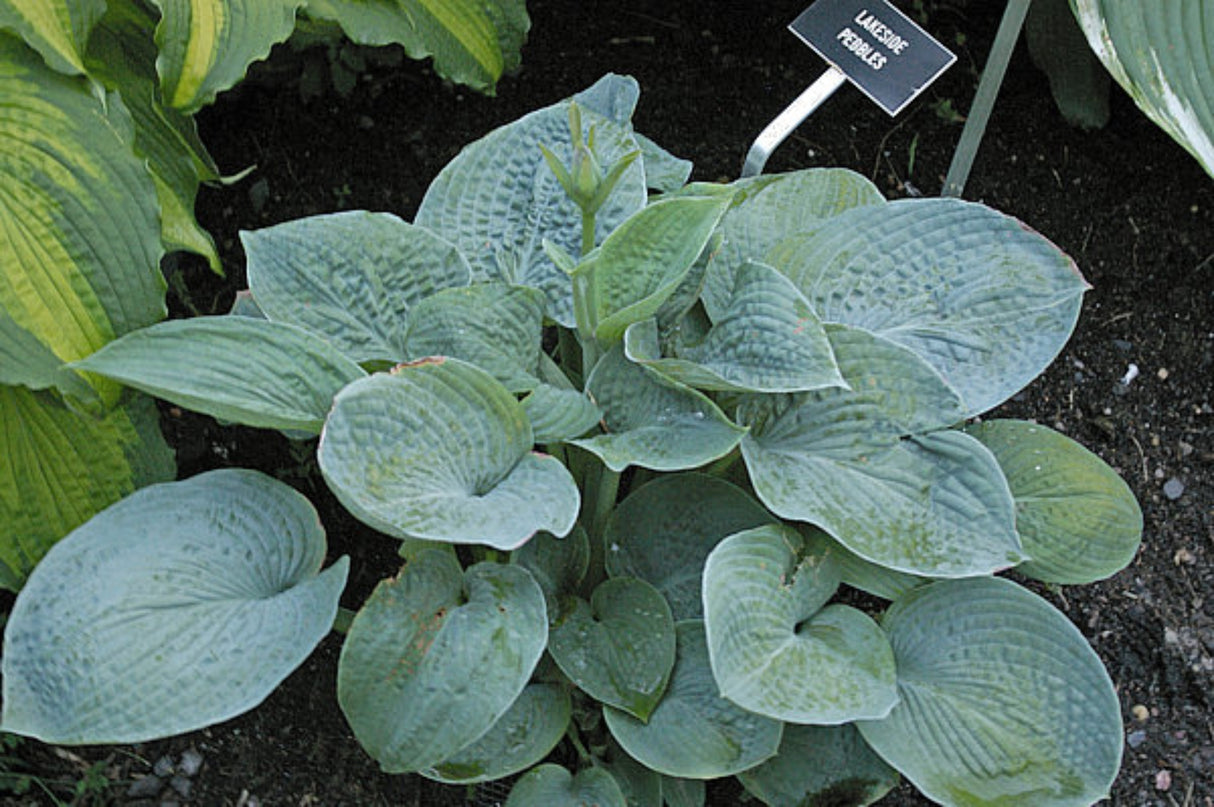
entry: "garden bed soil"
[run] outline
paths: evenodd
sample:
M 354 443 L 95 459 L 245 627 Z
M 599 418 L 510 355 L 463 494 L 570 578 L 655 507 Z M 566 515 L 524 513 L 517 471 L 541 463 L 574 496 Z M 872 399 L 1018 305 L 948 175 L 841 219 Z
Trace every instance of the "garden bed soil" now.
M 1078 625 L 1105 663 L 1120 696 L 1127 740 L 1123 769 L 1113 789 L 1112 804 L 1214 807 L 1214 400 L 1214 180 L 1115 89 L 1109 126 L 1098 132 L 1081 132 L 1065 125 L 1021 43 L 1015 56 L 964 196 L 1018 217 L 1072 255 L 1091 284 L 1077 331 L 1052 368 L 997 414 L 1038 420 L 1081 441 L 1117 470 L 1137 494 L 1146 520 L 1141 551 L 1127 570 L 1097 585 L 1039 591 Z M 188 257 L 174 268 L 171 302 L 175 315 L 226 311 L 244 280 L 238 231 L 341 209 L 386 210 L 411 220 L 428 183 L 460 147 L 500 125 L 587 87 L 606 72 L 631 74 L 643 88 L 635 127 L 678 155 L 695 160 L 695 180 L 734 179 L 756 133 L 824 69 L 822 63 L 785 28 L 807 0 L 582 3 L 575 0 L 530 0 L 533 27 L 519 71 L 503 80 L 494 99 L 443 83 L 424 62 L 372 67 L 345 97 L 333 91 L 301 101 L 302 56 L 282 48 L 245 83 L 198 116 L 204 140 L 225 172 L 256 169 L 236 186 L 203 190 L 197 215 L 218 242 L 227 275 L 219 279 Z M 261 706 L 240 718 L 189 735 L 132 747 L 52 749 L 28 740 L 14 751 L 16 762 L 53 783 L 67 779 L 99 803 L 231 805 L 456 805 L 493 802 L 494 791 L 439 787 L 417 777 L 383 775 L 355 742 L 335 702 L 335 672 L 340 643 L 333 636 Z M 938 194 L 962 127 L 955 114 L 969 109 L 1003 4 L 932 1 L 899 3 L 960 56 L 956 65 L 896 120 L 848 86 L 836 94 L 769 160 L 768 172 L 816 166 L 844 166 L 870 177 L 890 198 Z M 334 554 L 354 558 L 345 604 L 354 608 L 396 565 L 395 542 L 371 532 L 343 513 L 326 492 L 309 454 L 265 432 L 219 426 L 207 418 L 164 406 L 164 425 L 185 476 L 222 465 L 259 468 L 296 486 L 318 502 Z M 127 793 L 131 783 L 151 773 L 157 762 L 177 768 L 176 786 L 143 800 Z M 735 784 L 710 785 L 710 805 L 733 805 L 743 798 Z M 927 804 L 905 783 L 882 804 Z M 39 789 L 11 803 L 40 804 Z M 188 751 L 202 767 L 180 767 Z

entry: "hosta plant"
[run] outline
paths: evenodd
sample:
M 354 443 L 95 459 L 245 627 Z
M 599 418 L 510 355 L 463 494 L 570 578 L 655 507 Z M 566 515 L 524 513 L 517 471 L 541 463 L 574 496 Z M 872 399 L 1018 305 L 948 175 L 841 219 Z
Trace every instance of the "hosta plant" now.
M 1066 436 L 1040 425 L 986 415 L 1050 364 L 1072 331 L 1086 284 L 1069 258 L 1024 225 L 978 204 L 932 199 L 886 202 L 866 179 L 844 170 L 810 170 L 721 184 L 685 184 L 690 168 L 632 130 L 635 82 L 610 75 L 585 92 L 499 129 L 466 148 L 434 179 L 413 224 L 384 213 L 354 212 L 303 219 L 244 234 L 250 292 L 238 315 L 173 321 L 123 337 L 73 366 L 226 420 L 317 438 L 319 470 L 349 511 L 401 546 L 402 567 L 337 624 L 345 634 L 335 693 L 357 739 L 384 769 L 461 785 L 516 776 L 508 805 L 704 804 L 706 780 L 732 776 L 768 805 L 873 803 L 904 776 L 941 804 L 1085 805 L 1105 796 L 1121 761 L 1121 721 L 1114 687 L 1081 632 L 1022 581 L 1074 584 L 1103 578 L 1127 564 L 1140 540 L 1141 512 L 1113 470 Z M 256 704 L 334 625 L 348 560 L 321 569 L 326 544 L 313 509 L 299 494 L 259 473 L 227 469 L 144 489 L 88 522 L 52 550 L 19 597 L 5 632 L 3 729 L 61 743 L 136 741 L 208 725 Z

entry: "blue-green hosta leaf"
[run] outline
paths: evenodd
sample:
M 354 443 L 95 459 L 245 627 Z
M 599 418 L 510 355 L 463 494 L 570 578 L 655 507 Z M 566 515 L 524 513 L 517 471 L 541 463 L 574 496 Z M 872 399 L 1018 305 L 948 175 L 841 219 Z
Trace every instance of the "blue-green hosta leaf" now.
M 411 58 L 420 59 L 433 55 L 435 72 L 444 78 L 466 84 L 490 95 L 502 73 L 518 66 L 520 49 L 530 26 L 524 0 L 348 0 L 308 0 L 307 11 L 309 16 L 336 21 L 353 41 L 366 45 L 400 44 Z
M 687 183 L 693 169 L 693 162 L 675 156 L 650 139 L 636 132 L 634 136 L 641 148 L 647 186 L 654 191 L 665 193 L 677 191 Z
M 18 580 L 23 579 L 54 543 L 101 510 L 146 484 L 171 480 L 175 473 L 173 455 L 161 435 L 155 404 L 141 395 L 97 418 L 74 412 L 47 394 L 36 393 L 20 387 L 0 385 L 0 483 L 0 560 Z
M 1110 90 L 1112 81 L 1108 72 L 1088 46 L 1085 36 L 1072 14 L 1068 0 L 1046 0 L 1030 5 L 1024 21 L 1024 40 L 1033 63 L 1046 74 L 1055 103 L 1059 111 L 1070 125 L 1089 130 L 1105 127 L 1111 117 Z
M 567 537 L 557 538 L 549 533 L 539 533 L 520 548 L 511 553 L 510 562 L 526 568 L 536 580 L 544 592 L 550 619 L 555 619 L 559 612 L 559 600 L 561 595 L 573 593 L 581 583 L 589 569 L 591 553 L 587 531 L 576 525 Z
M 706 801 L 706 783 L 702 780 L 663 776 L 661 778 L 662 794 L 666 807 L 705 807 Z
M 194 112 L 212 102 L 217 94 L 228 89 L 243 79 L 250 64 L 268 56 L 273 45 L 285 41 L 294 30 L 296 10 L 305 5 L 306 0 L 150 0 L 159 11 L 161 19 L 156 29 L 155 39 L 159 49 L 157 65 L 165 104 L 186 112 Z
M 183 406 L 218 418 L 257 427 L 298 430 L 318 434 L 336 395 L 343 386 L 366 375 L 356 364 L 314 333 L 292 325 L 247 317 L 214 316 L 168 321 L 128 334 L 72 366 L 98 374 Z
M 1006 476 L 1016 504 L 1017 527 L 1029 560 L 1016 568 L 1034 579 L 1063 584 L 1081 584 L 1103 579 L 1123 569 L 1132 561 L 1140 544 L 1143 522 L 1142 512 L 1128 485 L 1105 462 L 1070 438 L 1043 426 L 1022 421 L 992 420 L 970 426 L 966 431 L 991 450 Z
M 867 743 L 931 799 L 946 805 L 1020 804 L 1044 807 L 1089 805 L 1105 797 L 1121 763 L 1122 731 L 1118 698 L 1100 660 L 1074 625 L 1044 601 L 1011 582 L 996 577 L 940 582 L 915 590 L 892 605 L 882 621 L 895 650 L 900 702 L 885 720 L 857 723 Z
M 894 659 L 889 643 L 879 627 L 866 614 L 842 604 L 823 607 L 838 587 L 841 571 L 828 552 L 814 553 L 792 527 L 771 525 L 733 534 L 718 545 L 707 559 L 703 577 L 704 624 L 713 674 L 722 696 L 748 710 L 791 723 L 837 724 L 886 715 L 896 702 Z
M 55 743 L 132 743 L 187 732 L 231 718 L 259 704 L 312 650 L 332 627 L 349 562 L 344 557 L 322 572 L 326 541 L 317 514 L 305 498 L 284 484 L 254 471 L 227 469 L 201 474 L 188 480 L 145 487 L 92 518 L 53 548 L 31 575 L 7 622 L 3 663 L 3 729 Z
M 783 726 L 781 722 L 746 711 L 720 696 L 710 667 L 703 625 L 700 621 L 684 621 L 676 625 L 677 649 L 675 667 L 665 694 L 647 723 L 611 707 L 604 708 L 604 716 L 611 734 L 627 753 L 650 768 L 668 776 L 698 779 L 708 779 L 734 774 L 755 766 L 774 755 L 778 747 Z
M 894 570 L 864 559 L 817 528 L 809 525 L 800 525 L 801 532 L 812 542 L 821 541 L 828 542 L 831 546 L 830 552 L 840 568 L 842 583 L 883 599 L 892 600 L 902 597 L 912 589 L 929 581 L 928 578 Z
M 21 327 L 0 307 L 0 385 L 23 386 L 33 390 L 55 388 L 68 398 L 83 402 L 95 401 L 96 396 L 85 379 L 64 365 L 58 357 L 35 335 Z
M 777 756 L 761 765 L 739 774 L 738 778 L 749 793 L 771 807 L 810 807 L 835 804 L 861 807 L 877 802 L 899 783 L 898 773 L 873 752 L 852 724 L 838 726 L 786 725 Z
M 106 10 L 107 0 L 0 0 L 0 29 L 14 32 L 39 53 L 51 69 L 73 75 L 86 73 L 83 56 L 91 31 Z
M 602 417 L 602 412 L 586 394 L 577 390 L 560 388 L 546 384 L 539 384 L 521 402 L 533 429 L 535 442 L 541 444 L 564 442 L 584 435 L 598 424 Z
M 564 767 L 548 762 L 531 770 L 516 782 L 504 807 L 584 807 L 589 804 L 598 807 L 627 807 L 628 803 L 620 787 L 611 774 L 599 767 L 587 768 L 572 776 Z
M 603 346 L 620 342 L 628 325 L 653 316 L 678 287 L 701 253 L 730 203 L 731 195 L 717 186 L 712 186 L 701 195 L 681 195 L 658 200 L 630 217 L 611 233 L 597 249 L 584 257 L 573 272 L 573 283 L 580 288 L 588 310 L 584 321 L 592 324 L 594 335 Z
M 932 364 L 964 399 L 967 416 L 987 411 L 1022 388 L 1053 361 L 1075 326 L 1086 283 L 1071 260 L 1052 244 L 1016 220 L 978 204 L 949 199 L 912 199 L 891 202 L 877 209 L 861 207 L 838 214 L 811 233 L 784 240 L 768 256 L 768 261 L 795 282 L 822 320 L 860 327 L 907 347 Z
M 490 283 L 443 290 L 418 302 L 410 313 L 405 345 L 408 358 L 443 355 L 464 360 L 486 370 L 513 392 L 528 392 L 539 386 L 538 373 L 545 299 L 539 291 L 525 287 Z
M 409 562 L 398 577 L 381 582 L 353 620 L 340 656 L 338 675 L 338 701 L 360 744 L 387 772 L 401 773 L 433 768 L 478 740 L 502 717 L 521 694 L 544 649 L 548 634 L 543 594 L 531 576 L 520 567 L 482 562 L 464 571 L 451 553 L 426 549 Z
M 734 285 L 725 309 L 700 343 L 678 347 L 677 358 L 661 357 L 656 323 L 649 319 L 630 326 L 626 333 L 625 348 L 628 357 L 686 385 L 702 389 L 749 392 L 796 392 L 844 385 L 824 326 L 792 283 L 769 266 L 749 261 L 733 274 Z
M 595 588 L 590 604 L 572 595 L 561 599 L 561 611 L 553 621 L 548 650 L 562 670 L 577 686 L 600 702 L 622 710 L 642 720 L 647 720 L 665 690 L 675 658 L 675 630 L 670 608 L 659 591 L 647 582 L 634 578 L 616 577 L 605 581 Z
M 628 807 L 664 807 L 663 803 L 664 789 L 661 775 L 645 766 L 628 755 L 615 743 L 609 740 L 605 754 L 596 754 L 596 764 L 610 773 L 620 788 Z
M 320 333 L 356 361 L 378 360 L 405 361 L 404 337 L 410 310 L 423 299 L 443 289 L 468 286 L 472 272 L 465 259 L 453 245 L 425 229 L 407 223 L 392 214 L 351 211 L 300 219 L 240 235 L 247 257 L 248 287 L 269 319 L 290 322 Z
M 565 735 L 571 716 L 571 697 L 567 688 L 555 684 L 533 683 L 527 685 L 505 714 L 482 736 L 434 767 L 418 771 L 427 778 L 450 784 L 470 784 L 502 778 L 526 769 L 542 761 Z
M 676 621 L 702 618 L 701 576 L 704 562 L 718 542 L 731 534 L 774 522 L 774 517 L 749 495 L 727 481 L 703 474 L 687 473 L 660 476 L 632 492 L 613 511 L 604 532 L 606 570 L 613 577 L 635 577 L 651 583 L 665 597 Z
M 1214 176 L 1214 24 L 1207 0 L 1175 0 L 1165 3 L 1117 3 L 1106 0 L 1071 0 L 1071 6 L 1091 47 L 1107 69 L 1147 115 L 1198 159 L 1207 172 Z
M 358 519 L 394 537 L 483 544 L 513 550 L 541 529 L 562 537 L 573 527 L 581 500 L 570 473 L 554 458 L 532 452 L 533 435 L 522 408 L 512 394 L 486 372 L 464 362 L 440 357 L 400 366 L 390 374 L 375 374 L 347 386 L 339 393 L 323 432 L 318 452 L 320 468 L 332 491 Z
M 582 213 L 567 196 L 546 163 L 539 146 L 544 145 L 567 165 L 571 151 L 568 115 L 569 99 L 532 113 L 494 131 L 464 149 L 439 173 L 424 195 L 415 221 L 453 242 L 467 258 L 478 276 L 543 290 L 548 300 L 547 316 L 567 327 L 574 327 L 571 281 L 566 273 L 551 262 L 541 245 L 546 238 L 575 257 L 580 255 Z M 606 115 L 632 110 L 628 102 L 621 111 L 616 101 L 627 96 L 635 103 L 636 81 L 610 74 L 573 99 L 582 107 L 583 129 L 595 128 L 597 152 L 601 164 L 610 164 L 638 148 L 627 121 Z M 638 160 L 625 171 L 614 191 L 596 215 L 596 229 L 600 240 L 646 203 L 644 170 Z
M 0 243 L 0 307 L 15 328 L 32 335 L 47 348 L 39 353 L 47 361 L 56 356 L 55 366 L 88 355 L 117 336 L 164 318 L 164 283 L 158 262 L 162 253 L 155 186 L 143 162 L 131 151 L 134 135 L 130 117 L 117 94 L 95 97 L 86 78 L 64 76 L 46 67 L 38 55 L 9 34 L 0 34 L 0 82 L 4 87 L 4 105 L 0 115 Z M 103 384 L 102 391 L 111 402 L 116 396 L 116 386 Z
M 749 260 L 764 261 L 771 248 L 789 236 L 814 230 L 826 220 L 851 208 L 881 203 L 885 200 L 875 186 L 863 176 L 847 170 L 814 168 L 795 172 L 754 177 L 736 181 L 731 186 L 736 190 L 735 203 L 722 221 L 723 247 L 710 264 L 703 297 L 705 305 L 714 320 L 718 320 L 727 307 L 735 285 L 734 275 Z
M 612 470 L 621 471 L 630 464 L 665 471 L 696 468 L 723 456 L 737 446 L 745 430 L 731 423 L 714 403 L 701 393 L 653 373 L 627 359 L 620 345 L 602 357 L 593 370 L 587 384 L 588 393 L 603 412 L 604 434 L 568 441 L 595 454 Z

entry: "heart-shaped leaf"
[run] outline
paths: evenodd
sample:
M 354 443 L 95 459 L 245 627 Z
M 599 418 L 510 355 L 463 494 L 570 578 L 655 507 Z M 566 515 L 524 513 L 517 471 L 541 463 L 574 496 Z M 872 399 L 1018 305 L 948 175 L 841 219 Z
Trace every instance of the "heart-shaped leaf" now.
M 754 766 L 774 755 L 779 744 L 783 723 L 746 711 L 719 695 L 710 667 L 703 625 L 700 621 L 684 621 L 676 625 L 677 646 L 675 667 L 665 694 L 646 723 L 610 706 L 604 709 L 604 717 L 613 737 L 627 753 L 650 768 L 668 776 L 698 779 L 714 778 L 734 774 Z
M 562 610 L 552 624 L 548 650 L 562 670 L 577 686 L 600 702 L 620 709 L 644 721 L 648 719 L 666 687 L 675 658 L 675 629 L 669 606 L 653 586 L 640 579 L 618 577 L 605 581 L 595 588 L 590 603 L 570 595 L 562 599 Z
M 909 348 L 935 367 L 963 399 L 967 416 L 977 415 L 997 405 L 1028 384 L 1056 357 L 1075 326 L 1086 284 L 1072 260 L 1052 244 L 1016 220 L 981 205 L 952 199 L 907 199 L 881 205 L 878 213 L 867 207 L 853 208 L 825 221 L 816 231 L 781 242 L 766 259 L 795 283 L 822 319 L 862 328 Z
M 840 570 L 828 553 L 811 552 L 798 532 L 788 527 L 772 525 L 737 533 L 722 541 L 708 558 L 703 575 L 704 623 L 712 671 L 722 696 L 748 710 L 791 723 L 837 724 L 886 715 L 896 702 L 894 658 L 889 643 L 879 627 L 862 612 L 844 605 L 823 606 L 839 585 Z
M 518 549 L 511 553 L 510 561 L 527 569 L 536 580 L 544 592 L 550 618 L 556 618 L 559 612 L 560 595 L 573 593 L 581 583 L 588 571 L 591 553 L 589 540 L 585 530 L 579 526 L 575 527 L 565 538 L 557 538 L 549 533 L 541 532 Z
M 421 300 L 443 289 L 468 286 L 472 269 L 456 247 L 422 227 L 413 226 L 390 214 L 349 211 L 294 220 L 256 231 L 240 233 L 246 254 L 249 289 L 268 318 L 296 324 L 322 335 L 355 361 L 383 360 L 400 362 L 408 358 L 403 342 L 410 310 Z
M 103 511 L 58 543 L 35 569 L 18 598 L 6 626 L 3 665 L 3 730 L 62 744 L 139 742 L 182 733 L 226 720 L 258 705 L 312 650 L 331 629 L 349 565 L 344 557 L 321 573 L 326 541 L 316 513 L 306 499 L 284 484 L 254 471 L 226 469 L 201 474 L 185 481 L 147 486 Z
M 771 807 L 809 807 L 833 804 L 861 807 L 877 802 L 899 783 L 898 773 L 873 752 L 852 724 L 834 726 L 786 725 L 777 755 L 761 765 L 739 774 L 738 778 L 749 793 Z
M 635 490 L 615 508 L 604 532 L 606 568 L 611 577 L 633 577 L 645 580 L 657 589 L 668 603 L 675 621 L 702 618 L 701 572 L 705 561 L 716 544 L 731 534 L 773 522 L 775 518 L 750 496 L 729 482 L 704 474 L 686 473 L 661 476 Z
M 399 577 L 381 582 L 353 620 L 341 654 L 338 673 L 338 701 L 360 743 L 386 771 L 398 774 L 435 767 L 484 736 L 521 694 L 543 651 L 548 635 L 543 593 L 528 573 L 520 567 L 482 562 L 464 572 L 451 554 L 437 550 L 422 551 L 404 567 Z
M 346 387 L 337 397 L 322 435 L 317 457 L 324 477 L 339 499 L 360 520 L 390 535 L 462 543 L 481 543 L 501 549 L 514 549 L 540 530 L 564 536 L 574 525 L 581 499 L 569 471 L 554 458 L 532 453 L 532 433 L 519 402 L 486 371 L 455 359 L 436 358 L 398 367 L 393 373 L 372 375 Z
M 711 400 L 695 390 L 664 378 L 629 361 L 624 355 L 622 346 L 616 346 L 598 361 L 588 381 L 588 392 L 604 414 L 605 434 L 569 441 L 595 454 L 613 471 L 621 471 L 630 464 L 665 471 L 698 468 L 730 452 L 741 440 L 744 430 L 730 422 Z
M 539 763 L 565 735 L 571 715 L 571 699 L 568 689 L 554 684 L 532 683 L 527 686 L 502 717 L 482 736 L 433 768 L 423 769 L 419 773 L 429 779 L 451 784 L 472 784 L 506 777 Z
M 130 333 L 75 364 L 75 368 L 102 375 L 190 409 L 244 425 L 319 433 L 336 394 L 347 384 L 366 375 L 360 367 L 315 334 L 293 325 L 248 317 L 213 316 L 168 321 Z
M 999 577 L 942 581 L 914 590 L 888 610 L 882 622 L 893 646 L 898 670 L 899 703 L 885 720 L 857 723 L 867 743 L 930 798 L 946 805 L 994 804 L 1087 805 L 1106 797 L 1121 764 L 1122 730 L 1118 698 L 1100 660 L 1073 624 L 1039 597 Z
M 1016 505 L 1016 522 L 1025 550 L 1031 559 L 1016 568 L 1034 579 L 1063 584 L 1083 584 L 1106 578 L 1126 567 L 1133 559 L 1140 545 L 1143 520 L 1141 510 L 1127 484 L 1105 462 L 1070 438 L 1038 424 L 1011 420 L 988 420 L 966 430 L 992 452 L 1006 476 Z
M 601 768 L 587 768 L 572 776 L 564 767 L 549 763 L 535 768 L 517 780 L 504 807 L 584 807 L 589 804 L 598 807 L 628 807 L 623 793 L 611 774 Z

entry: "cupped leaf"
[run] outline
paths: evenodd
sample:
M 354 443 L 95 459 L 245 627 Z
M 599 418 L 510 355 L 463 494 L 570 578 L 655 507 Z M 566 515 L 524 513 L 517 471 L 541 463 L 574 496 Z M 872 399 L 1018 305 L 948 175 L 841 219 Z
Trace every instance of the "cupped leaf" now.
M 1153 121 L 1197 158 L 1207 172 L 1214 176 L 1214 23 L 1206 0 L 1176 0 L 1166 3 L 1119 3 L 1108 0 L 1071 0 L 1071 7 L 1092 49 L 1113 77 Z
M 305 5 L 306 0 L 151 0 L 161 14 L 155 37 L 159 50 L 157 64 L 164 99 L 168 105 L 186 112 L 194 112 L 212 102 L 218 93 L 228 89 L 243 79 L 250 64 L 268 56 L 273 45 L 285 41 L 294 30 L 296 10 Z
M 464 149 L 434 178 L 421 203 L 415 221 L 453 242 L 466 257 L 478 276 L 541 289 L 548 299 L 547 316 L 567 327 L 575 326 L 570 277 L 550 260 L 542 245 L 546 238 L 576 258 L 580 254 L 582 219 L 580 210 L 566 195 L 545 160 L 540 145 L 547 147 L 562 163 L 568 163 L 572 148 L 568 119 L 569 99 L 532 113 L 494 131 Z M 581 106 L 583 127 L 596 133 L 596 155 L 601 165 L 609 165 L 638 148 L 628 123 L 638 90 L 635 80 L 610 74 L 573 99 Z M 644 170 L 638 161 L 628 168 L 594 219 L 598 238 L 603 238 L 646 203 Z
M 665 597 L 676 621 L 702 618 L 701 576 L 704 562 L 717 544 L 731 534 L 774 522 L 774 517 L 744 491 L 727 481 L 703 474 L 687 473 L 661 476 L 635 490 L 615 508 L 604 531 L 606 570 L 613 577 L 635 577 L 651 583 Z
M 451 784 L 470 784 L 502 778 L 527 769 L 540 762 L 565 735 L 571 715 L 571 699 L 568 689 L 554 684 L 533 683 L 527 685 L 505 714 L 482 736 L 433 768 L 424 769 L 418 772 L 429 779 Z
M 737 446 L 745 430 L 733 424 L 710 399 L 695 390 L 664 378 L 628 360 L 620 345 L 600 358 L 587 382 L 587 389 L 592 399 L 603 411 L 604 434 L 568 441 L 595 454 L 612 470 L 619 471 L 631 465 L 666 471 L 691 469 L 720 458 Z
M 604 708 L 604 717 L 613 737 L 627 753 L 650 768 L 668 776 L 697 779 L 705 779 L 731 775 L 755 766 L 774 755 L 778 747 L 783 726 L 781 722 L 746 711 L 720 696 L 710 668 L 703 624 L 698 621 L 684 621 L 676 625 L 677 645 L 676 663 L 666 693 L 646 723 L 612 707 Z
M 749 793 L 771 807 L 826 807 L 831 804 L 861 807 L 875 803 L 896 786 L 899 780 L 898 773 L 873 752 L 852 724 L 836 726 L 787 725 L 776 757 L 759 766 L 738 774 L 738 778 Z
M 1038 424 L 1011 420 L 989 420 L 967 428 L 967 432 L 991 450 L 1007 478 L 1016 506 L 1016 524 L 1029 560 L 1016 568 L 1033 579 L 1062 584 L 1084 584 L 1109 577 L 1127 566 L 1135 556 L 1141 540 L 1143 521 L 1141 510 L 1128 485 L 1098 457 L 1068 437 Z
M 740 179 L 730 186 L 735 189 L 735 202 L 720 225 L 724 240 L 721 251 L 712 259 L 705 283 L 703 300 L 713 319 L 718 319 L 727 308 L 736 283 L 734 276 L 749 260 L 763 261 L 775 245 L 792 235 L 813 231 L 826 220 L 851 208 L 877 204 L 885 201 L 878 189 L 865 177 L 849 170 L 833 168 L 815 168 L 799 171 Z
M 1011 582 L 996 577 L 940 582 L 916 590 L 894 603 L 883 619 L 896 657 L 900 702 L 885 720 L 857 723 L 866 742 L 928 797 L 945 805 L 1009 804 L 1086 806 L 1106 797 L 1121 763 L 1122 737 L 1119 702 L 1100 660 L 1074 625 L 1044 601 Z
M 538 766 L 515 782 L 504 807 L 583 807 L 588 804 L 597 807 L 627 807 L 627 802 L 620 787 L 611 774 L 601 768 L 587 768 L 573 775 L 561 766 L 549 763 Z
M 1018 221 L 979 204 L 950 199 L 908 199 L 882 205 L 878 212 L 865 207 L 848 210 L 826 221 L 813 232 L 784 240 L 766 258 L 796 284 L 822 319 L 862 328 L 908 348 L 933 365 L 962 397 L 969 417 L 996 406 L 1029 383 L 1056 357 L 1075 326 L 1083 293 L 1088 286 L 1071 260 L 1054 245 Z
M 510 563 L 525 567 L 537 581 L 544 593 L 550 619 L 555 619 L 559 613 L 559 601 L 561 596 L 575 591 L 586 575 L 589 568 L 591 553 L 587 532 L 578 525 L 567 536 L 560 539 L 548 533 L 540 533 L 510 555 Z
M 420 59 L 433 55 L 435 71 L 444 78 L 465 84 L 490 95 L 503 73 L 518 67 L 520 50 L 530 26 L 524 0 L 336 0 L 308 0 L 307 11 L 310 16 L 337 22 L 351 40 L 364 45 L 400 44 L 411 58 Z
M 573 272 L 573 283 L 579 288 L 589 310 L 579 317 L 579 327 L 589 326 L 600 343 L 607 346 L 620 342 L 628 325 L 653 316 L 677 288 L 700 255 L 733 197 L 726 191 L 712 186 L 702 194 L 677 196 L 658 200 L 621 223 L 596 250 L 585 256 Z
M 840 570 L 828 553 L 813 553 L 798 533 L 785 525 L 756 528 L 730 536 L 715 548 L 706 562 L 703 578 L 704 624 L 712 671 L 722 696 L 750 711 L 790 723 L 836 724 L 886 715 L 896 702 L 894 658 L 889 643 L 879 627 L 864 613 L 844 605 L 823 606 L 839 585 Z
M 14 589 L 25 578 L 55 542 L 99 512 L 144 485 L 171 480 L 175 474 L 173 454 L 160 433 L 158 413 L 153 401 L 141 395 L 97 418 L 74 412 L 47 394 L 11 386 L 0 386 L 0 497 L 0 561 L 12 572 Z
M 331 629 L 349 563 L 344 557 L 321 573 L 326 541 L 316 513 L 304 497 L 276 480 L 253 471 L 226 469 L 141 489 L 91 519 L 55 546 L 37 567 L 16 602 L 5 631 L 3 729 L 55 743 L 132 743 L 183 733 L 225 720 L 258 705 L 312 650 Z
M 455 246 L 422 227 L 411 225 L 391 214 L 349 211 L 299 219 L 256 231 L 240 233 L 248 261 L 247 271 L 250 290 L 267 317 L 299 325 L 321 334 L 356 361 L 380 360 L 403 361 L 408 357 L 403 343 L 410 311 L 421 300 L 445 288 L 468 286 L 472 269 Z
M 533 289 L 490 282 L 462 288 L 445 289 L 420 301 L 411 311 L 404 341 L 409 358 L 442 355 L 462 359 L 487 371 L 513 392 L 528 392 L 540 385 L 537 376 L 540 358 L 544 305 L 543 294 Z
M 560 388 L 541 383 L 525 397 L 521 403 L 532 426 L 535 442 L 541 444 L 564 442 L 584 435 L 598 424 L 602 417 L 602 412 L 586 394 L 577 390 Z
M 433 768 L 481 738 L 509 709 L 522 692 L 543 651 L 548 635 L 543 593 L 524 568 L 483 562 L 463 571 L 451 553 L 426 549 L 409 562 L 398 577 L 381 582 L 351 623 L 338 665 L 338 701 L 359 742 L 386 772 L 401 773 Z
M 92 29 L 105 12 L 107 4 L 104 0 L 0 0 L 0 29 L 14 32 L 41 55 L 49 67 L 62 73 L 73 75 L 86 73 L 83 56 Z
M 184 407 L 219 418 L 256 427 L 298 430 L 318 434 L 336 395 L 345 385 L 366 375 L 356 364 L 316 335 L 296 326 L 247 317 L 214 316 L 168 321 L 130 333 L 71 366 L 121 382 Z
M 572 596 L 562 598 L 560 612 L 553 622 L 548 650 L 560 668 L 577 686 L 600 702 L 617 708 L 644 721 L 648 719 L 666 687 L 675 658 L 675 628 L 670 609 L 661 593 L 641 579 L 618 577 L 605 581 L 595 588 L 590 603 Z
M 734 284 L 725 309 L 700 343 L 678 346 L 676 358 L 661 357 L 656 323 L 649 319 L 629 326 L 624 347 L 629 358 L 684 384 L 702 389 L 749 392 L 798 392 L 834 386 L 845 386 L 823 325 L 798 290 L 785 277 L 764 264 L 748 262 L 734 274 Z
M 534 438 L 522 408 L 512 394 L 486 372 L 462 361 L 438 357 L 398 367 L 390 374 L 376 374 L 351 384 L 339 393 L 323 432 L 318 452 L 320 468 L 331 489 L 354 515 L 371 526 L 396 537 L 485 544 L 501 549 L 514 549 L 541 529 L 562 537 L 573 527 L 581 500 L 569 471 L 554 458 L 530 452 Z

